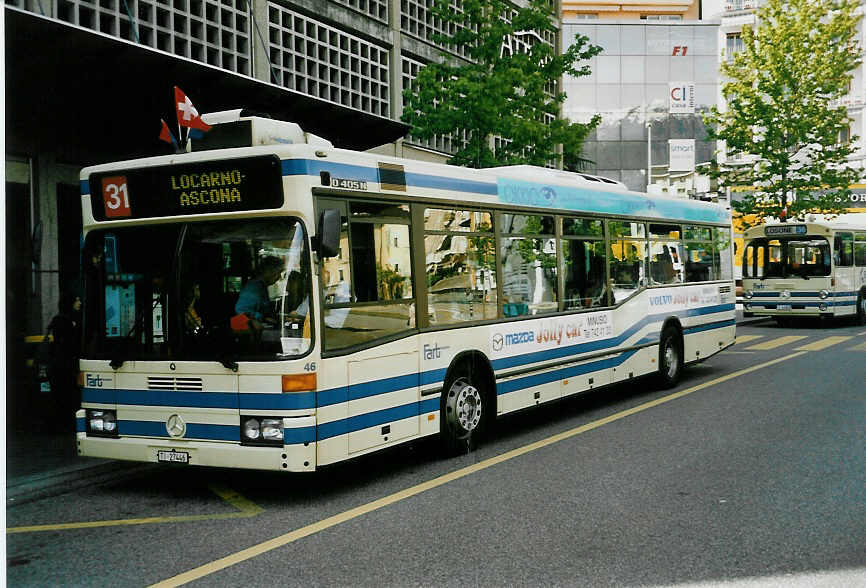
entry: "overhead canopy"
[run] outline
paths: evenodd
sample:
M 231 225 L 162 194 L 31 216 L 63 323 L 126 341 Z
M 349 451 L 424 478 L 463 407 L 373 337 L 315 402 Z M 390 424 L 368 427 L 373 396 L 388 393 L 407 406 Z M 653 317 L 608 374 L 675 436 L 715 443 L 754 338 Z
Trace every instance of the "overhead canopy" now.
M 407 125 L 339 105 L 201 63 L 6 6 L 5 17 L 6 140 L 8 153 L 54 152 L 59 159 L 80 164 L 166 153 L 171 148 L 158 140 L 161 118 L 176 129 L 172 87 L 176 85 L 187 94 L 201 113 L 242 107 L 271 115 L 275 119 L 297 122 L 303 129 L 330 140 L 336 147 L 363 150 L 400 139 L 409 130 Z

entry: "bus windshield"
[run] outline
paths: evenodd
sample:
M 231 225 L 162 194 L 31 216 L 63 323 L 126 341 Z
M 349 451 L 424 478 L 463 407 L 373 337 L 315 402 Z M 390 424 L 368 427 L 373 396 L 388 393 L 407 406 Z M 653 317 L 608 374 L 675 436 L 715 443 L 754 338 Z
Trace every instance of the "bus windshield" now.
M 831 251 L 828 239 L 821 237 L 801 236 L 781 237 L 771 239 L 761 238 L 750 241 L 745 248 L 743 261 L 744 277 L 761 278 L 790 278 L 797 277 L 804 278 L 829 276 L 831 271 Z
M 114 228 L 89 232 L 84 250 L 85 282 L 85 357 L 125 361 L 139 359 L 182 359 L 220 361 L 229 364 L 238 360 L 265 360 L 302 355 L 310 348 L 310 268 L 306 234 L 299 220 L 273 218 Z

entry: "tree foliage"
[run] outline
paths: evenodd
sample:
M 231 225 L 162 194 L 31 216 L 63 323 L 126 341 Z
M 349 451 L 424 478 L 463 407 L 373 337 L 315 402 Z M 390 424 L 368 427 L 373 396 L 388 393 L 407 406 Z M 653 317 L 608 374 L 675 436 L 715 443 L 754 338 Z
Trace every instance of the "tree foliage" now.
M 451 134 L 458 147 L 450 163 L 476 168 L 518 164 L 546 165 L 563 157 L 567 165 L 580 165 L 579 155 L 584 139 L 601 121 L 597 115 L 588 124 L 572 123 L 558 117 L 566 93 L 556 90 L 563 73 L 578 77 L 590 74 L 589 64 L 578 65 L 600 52 L 602 48 L 588 44 L 588 38 L 578 35 L 573 45 L 562 55 L 542 40 L 543 33 L 556 31 L 549 3 L 544 0 L 531 0 L 526 7 L 519 8 L 500 0 L 435 0 L 433 12 L 453 34 L 435 36 L 435 40 L 445 46 L 464 51 L 470 62 L 460 62 L 444 51 L 440 61 L 422 67 L 411 87 L 404 90 L 404 109 L 402 120 L 412 126 L 411 134 L 422 139 Z M 490 145 L 491 137 L 504 138 L 494 151 Z
M 731 203 L 735 210 L 762 222 L 763 217 L 804 218 L 807 213 L 839 213 L 859 173 L 844 164 L 854 149 L 850 142 L 839 140 L 840 134 L 851 122 L 846 108 L 837 101 L 847 93 L 854 68 L 860 63 L 860 48 L 857 41 L 858 0 L 767 0 L 758 13 L 757 28 L 745 26 L 742 32 L 743 49 L 721 65 L 721 73 L 729 79 L 721 88 L 728 108 L 723 112 L 714 106 L 706 118 L 711 138 L 725 140 L 728 156 L 744 155 L 742 165 L 716 167 L 710 173 L 719 180 L 720 187 L 752 187 L 742 198 Z

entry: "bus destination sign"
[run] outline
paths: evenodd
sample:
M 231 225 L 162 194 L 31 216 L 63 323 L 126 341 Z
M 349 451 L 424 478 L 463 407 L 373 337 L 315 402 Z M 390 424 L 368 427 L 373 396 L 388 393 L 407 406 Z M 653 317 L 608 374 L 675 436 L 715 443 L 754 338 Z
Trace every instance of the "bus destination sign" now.
M 90 188 L 92 212 L 97 221 L 107 220 L 158 217 L 279 208 L 283 203 L 282 179 L 279 159 L 275 156 L 259 156 L 245 158 L 198 162 L 187 164 L 120 170 L 90 175 Z
M 769 226 L 765 227 L 765 235 L 769 236 L 778 235 L 803 235 L 807 233 L 807 229 L 806 225 L 785 225 L 781 226 Z

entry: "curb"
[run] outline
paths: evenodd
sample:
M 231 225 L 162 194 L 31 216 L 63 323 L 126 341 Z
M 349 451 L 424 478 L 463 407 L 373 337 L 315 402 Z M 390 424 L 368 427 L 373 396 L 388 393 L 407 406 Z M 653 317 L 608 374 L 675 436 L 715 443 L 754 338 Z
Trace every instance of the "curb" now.
M 91 458 L 86 458 L 86 461 L 72 465 L 7 481 L 6 490 L 6 504 L 7 508 L 34 500 L 65 493 L 85 487 L 135 476 L 154 468 L 155 464 L 150 464 Z

